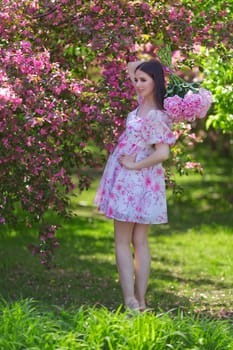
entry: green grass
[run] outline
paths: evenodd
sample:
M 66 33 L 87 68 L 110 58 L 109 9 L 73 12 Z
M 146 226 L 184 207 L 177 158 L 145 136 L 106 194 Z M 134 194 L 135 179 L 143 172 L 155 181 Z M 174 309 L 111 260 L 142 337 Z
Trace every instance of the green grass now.
M 227 160 L 215 158 L 213 162 L 204 162 L 205 173 L 203 177 L 196 175 L 183 177 L 179 180 L 185 188 L 185 193 L 179 201 L 175 201 L 172 195 L 168 192 L 169 225 L 155 225 L 151 227 L 149 238 L 152 258 L 151 275 L 147 296 L 148 302 L 155 310 L 168 310 L 179 306 L 186 309 L 192 308 L 213 314 L 231 314 L 233 310 L 232 303 L 232 288 L 233 264 L 232 260 L 233 242 L 232 238 L 233 228 L 232 203 L 232 187 L 230 165 Z M 57 219 L 51 213 L 47 215 L 51 223 L 58 220 L 62 224 L 62 228 L 58 231 L 58 236 L 61 246 L 56 252 L 56 268 L 46 271 L 38 262 L 37 258 L 31 256 L 27 248 L 28 243 L 38 243 L 36 228 L 15 230 L 5 228 L 1 234 L 0 257 L 0 295 L 9 300 L 16 300 L 20 297 L 25 298 L 34 298 L 45 304 L 56 304 L 62 306 L 77 305 L 75 306 L 100 304 L 115 310 L 122 302 L 121 293 L 115 264 L 112 222 L 99 213 L 93 203 L 93 199 L 98 182 L 96 178 L 90 190 L 72 198 L 71 207 L 77 215 L 68 220 Z M 217 167 L 216 161 L 220 163 Z
M 37 350 L 44 349 L 48 350 L 85 349 L 92 350 L 106 349 L 113 350 L 117 349 L 158 350 L 167 349 L 194 350 L 231 350 L 233 346 L 233 339 L 231 335 L 232 327 L 227 321 L 213 320 L 206 318 L 198 318 L 191 314 L 184 316 L 182 312 L 172 316 L 168 313 L 163 313 L 155 315 L 147 313 L 136 315 L 130 317 L 119 309 L 112 313 L 105 308 L 74 308 L 67 310 L 56 307 L 50 307 L 49 311 L 43 309 L 33 301 L 25 300 L 16 302 L 10 305 L 3 302 L 0 305 L 0 348 L 6 350 L 14 350 L 18 349 Z
M 129 320 L 119 309 L 122 299 L 115 262 L 112 222 L 99 213 L 93 203 L 93 199 L 99 179 L 98 176 L 89 191 L 71 198 L 71 209 L 78 215 L 68 220 L 55 217 L 53 213 L 48 213 L 48 221 L 61 223 L 62 227 L 57 234 L 61 245 L 56 252 L 56 267 L 48 271 L 38 263 L 37 258 L 30 255 L 26 245 L 38 242 L 36 228 L 26 229 L 18 226 L 15 230 L 5 227 L 0 234 L 0 294 L 3 299 L 0 309 L 0 349 L 74 349 L 78 348 L 99 349 L 179 349 L 202 350 L 233 349 L 232 338 L 229 329 L 233 314 L 233 266 L 232 253 L 233 249 L 232 182 L 232 172 L 231 163 L 228 159 L 212 157 L 202 161 L 205 171 L 203 177 L 196 175 L 178 178 L 186 190 L 178 202 L 168 191 L 169 225 L 152 225 L 149 236 L 152 259 L 151 273 L 147 296 L 148 303 L 154 310 L 154 314 L 141 316 Z

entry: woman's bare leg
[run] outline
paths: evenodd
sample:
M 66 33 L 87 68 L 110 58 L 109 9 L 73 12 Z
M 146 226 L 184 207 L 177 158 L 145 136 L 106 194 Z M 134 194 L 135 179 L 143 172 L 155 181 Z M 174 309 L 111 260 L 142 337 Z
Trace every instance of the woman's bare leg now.
M 149 249 L 147 236 L 149 225 L 136 223 L 134 227 L 133 235 L 132 240 L 134 248 L 135 260 L 135 267 L 136 297 L 139 303 L 140 308 L 146 308 L 145 298 L 148 282 L 150 270 L 150 253 Z
M 115 247 L 116 261 L 118 269 L 122 291 L 125 305 L 131 308 L 138 308 L 139 306 L 134 294 L 134 266 L 132 253 L 131 248 L 132 236 L 135 223 L 117 221 L 119 220 L 114 220 Z

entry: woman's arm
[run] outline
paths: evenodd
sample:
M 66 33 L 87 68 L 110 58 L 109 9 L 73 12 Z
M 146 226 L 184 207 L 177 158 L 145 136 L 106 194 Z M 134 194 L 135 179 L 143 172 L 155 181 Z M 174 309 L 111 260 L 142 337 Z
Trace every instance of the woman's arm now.
M 164 161 L 168 159 L 169 155 L 169 145 L 167 144 L 157 144 L 156 146 L 156 150 L 146 158 L 141 160 L 135 163 L 136 155 L 132 156 L 126 155 L 122 155 L 119 159 L 120 164 L 126 167 L 127 169 L 132 170 L 138 170 L 152 166 L 153 166 Z
M 132 62 L 130 62 L 128 64 L 128 70 L 129 76 L 134 86 L 135 82 L 134 77 L 136 68 L 142 63 L 146 61 L 140 60 Z

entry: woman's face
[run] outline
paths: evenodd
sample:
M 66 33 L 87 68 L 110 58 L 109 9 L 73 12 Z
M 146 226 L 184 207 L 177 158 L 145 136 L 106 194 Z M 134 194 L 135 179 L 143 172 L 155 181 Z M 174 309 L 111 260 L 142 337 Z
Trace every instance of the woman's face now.
M 135 73 L 135 87 L 137 94 L 145 98 L 152 97 L 154 96 L 154 91 L 155 85 L 154 81 L 148 74 L 144 72 L 139 69 L 137 69 Z

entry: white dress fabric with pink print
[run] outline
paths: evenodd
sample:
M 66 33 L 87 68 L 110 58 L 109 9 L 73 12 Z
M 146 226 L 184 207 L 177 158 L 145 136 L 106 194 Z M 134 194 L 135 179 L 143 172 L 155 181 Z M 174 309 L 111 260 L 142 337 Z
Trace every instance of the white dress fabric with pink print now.
M 169 118 L 165 112 L 158 110 L 152 110 L 144 117 L 138 116 L 137 109 L 129 113 L 126 122 L 126 129 L 120 137 L 117 145 L 113 152 L 110 156 L 107 163 L 96 194 L 95 203 L 104 214 L 109 218 L 113 218 L 122 221 L 149 224 L 156 224 L 167 223 L 167 209 L 164 170 L 161 163 L 150 167 L 139 170 L 128 170 L 117 161 L 122 154 L 132 155 L 137 154 L 136 161 L 142 160 L 150 155 L 154 150 L 153 145 L 161 143 L 172 145 L 175 143 L 175 138 L 170 128 Z

